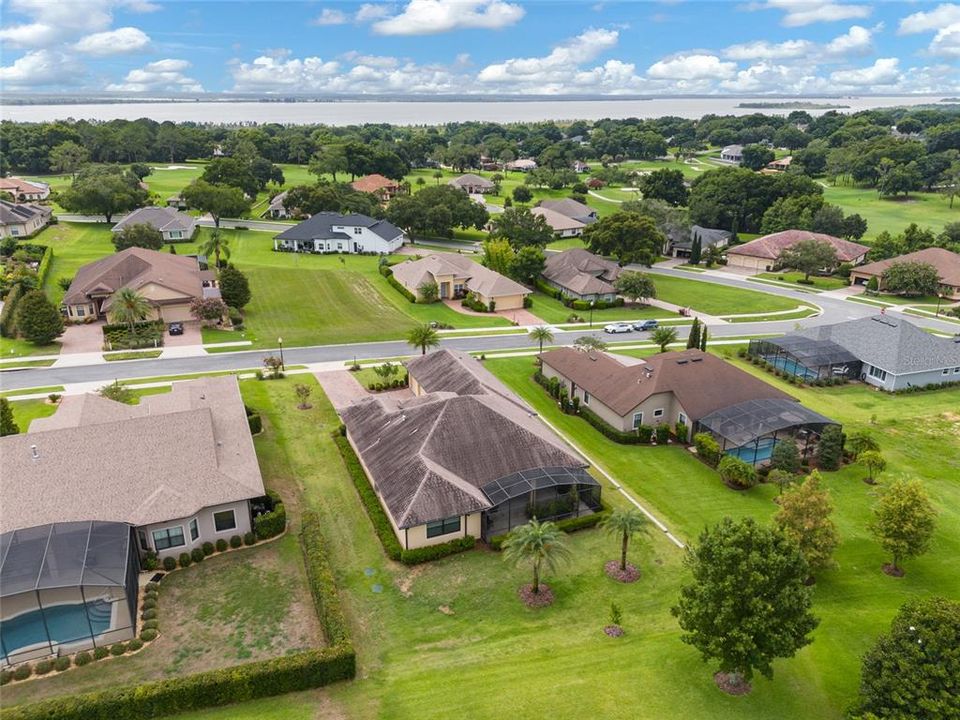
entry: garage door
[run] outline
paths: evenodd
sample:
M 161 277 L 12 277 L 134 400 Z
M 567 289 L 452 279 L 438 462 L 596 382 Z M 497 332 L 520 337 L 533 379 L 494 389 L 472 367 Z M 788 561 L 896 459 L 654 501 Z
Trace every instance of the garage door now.
M 190 313 L 189 305 L 185 304 L 179 304 L 177 305 L 167 305 L 161 307 L 161 315 L 164 322 L 171 322 L 178 321 L 180 322 L 189 321 L 193 319 Z

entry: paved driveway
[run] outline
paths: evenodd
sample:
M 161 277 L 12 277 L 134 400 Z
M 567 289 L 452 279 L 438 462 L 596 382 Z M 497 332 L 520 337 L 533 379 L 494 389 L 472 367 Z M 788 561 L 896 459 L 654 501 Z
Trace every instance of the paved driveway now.
M 180 347 L 198 345 L 202 345 L 202 336 L 199 322 L 183 322 L 184 330 L 182 335 L 176 336 L 170 335 L 167 325 L 165 326 L 164 333 L 164 347 Z
M 346 370 L 339 370 L 335 371 L 321 372 L 314 374 L 322 388 L 334 407 L 338 412 L 348 405 L 371 395 L 368 391 L 357 382 L 353 373 Z M 412 398 L 414 393 L 407 388 L 385 392 L 375 394 L 379 397 L 397 401 Z
M 102 330 L 104 323 L 98 322 L 90 324 L 68 325 L 61 337 L 61 354 L 101 352 L 104 340 Z

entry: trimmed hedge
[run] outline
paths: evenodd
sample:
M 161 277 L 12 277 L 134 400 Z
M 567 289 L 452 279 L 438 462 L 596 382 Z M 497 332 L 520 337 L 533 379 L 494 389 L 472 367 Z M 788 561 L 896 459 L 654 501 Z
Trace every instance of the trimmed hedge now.
M 245 405 L 245 410 L 250 431 L 252 435 L 258 435 L 262 430 L 262 419 L 258 411 Z
M 51 246 L 46 246 L 37 270 L 37 287 L 42 290 L 46 279 L 49 273 L 53 260 L 53 250 Z
M 16 337 L 16 311 L 19 301 L 24 293 L 23 286 L 18 284 L 13 287 L 7 295 L 0 316 L 0 334 L 4 337 Z
M 636 433 L 624 432 L 615 428 L 597 415 L 589 409 L 581 405 L 579 411 L 579 415 L 591 425 L 609 439 L 621 444 L 648 444 L 652 435 L 652 428 L 641 426 Z
M 417 301 L 416 296 L 400 283 L 393 275 L 392 270 L 390 274 L 385 276 L 389 284 L 401 293 L 409 302 L 414 303 Z
M 537 278 L 534 282 L 534 285 L 537 290 L 555 299 L 562 300 L 562 292 L 558 289 L 550 285 L 541 278 Z
M 332 570 L 329 564 L 326 541 L 321 532 L 319 517 L 315 511 L 306 511 L 303 516 L 300 536 L 307 576 L 319 620 L 327 641 L 331 645 L 350 644 L 346 620 L 343 614 L 338 590 Z
M 347 438 L 338 432 L 333 434 L 333 438 L 364 507 L 385 552 L 390 559 L 400 561 L 403 550 L 372 486 L 361 464 Z
M 402 550 L 400 559 L 404 564 L 413 565 L 431 561 L 475 548 L 476 540 L 473 536 L 469 535 L 440 544 L 409 550 Z
M 285 506 L 280 495 L 272 490 L 268 490 L 267 494 L 271 499 L 273 503 L 273 508 L 270 512 L 257 516 L 254 520 L 254 532 L 257 538 L 261 540 L 270 538 L 279 535 L 286 529 L 287 521 Z

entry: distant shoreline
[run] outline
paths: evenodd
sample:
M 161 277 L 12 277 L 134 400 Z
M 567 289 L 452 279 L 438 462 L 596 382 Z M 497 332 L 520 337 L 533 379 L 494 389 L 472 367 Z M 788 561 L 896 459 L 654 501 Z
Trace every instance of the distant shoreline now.
M 849 109 L 850 105 L 816 103 L 812 102 L 798 101 L 793 101 L 789 102 L 753 102 L 739 103 L 736 107 L 747 109 L 763 109 L 816 110 Z

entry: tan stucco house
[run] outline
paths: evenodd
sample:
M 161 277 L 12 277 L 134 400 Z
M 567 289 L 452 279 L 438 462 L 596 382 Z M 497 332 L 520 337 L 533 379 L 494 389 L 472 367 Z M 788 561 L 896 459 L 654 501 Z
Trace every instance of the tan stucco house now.
M 566 297 L 582 300 L 613 301 L 618 296 L 614 283 L 622 271 L 618 264 L 580 248 L 574 248 L 557 253 L 551 253 L 547 255 L 542 276 L 547 283 L 558 290 Z
M 488 307 L 493 303 L 495 310 L 510 310 L 523 308 L 524 300 L 532 291 L 524 286 L 459 254 L 447 253 L 438 253 L 422 259 L 404 262 L 392 267 L 393 277 L 415 296 L 420 297 L 419 288 L 425 283 L 436 283 L 440 299 L 455 299 L 464 297 L 472 292 L 478 300 Z
M 586 224 L 579 220 L 552 209 L 540 206 L 532 209 L 531 214 L 543 217 L 545 222 L 553 231 L 555 235 L 562 238 L 567 237 L 578 237 L 582 234 Z
M 0 200 L 0 238 L 10 237 L 21 238 L 29 237 L 45 227 L 50 220 L 52 212 L 50 207 L 31 204 L 18 204 L 9 202 L 5 200 Z
M 197 219 L 189 214 L 178 211 L 176 207 L 168 205 L 163 207 L 152 206 L 140 208 L 130 213 L 113 226 L 112 232 L 119 232 L 129 226 L 136 224 L 144 224 L 149 225 L 160 232 L 164 242 L 171 243 L 188 241 L 192 239 L 197 230 Z
M 960 255 L 943 248 L 931 247 L 903 255 L 866 264 L 852 269 L 850 277 L 851 283 L 857 285 L 866 285 L 872 277 L 877 277 L 879 289 L 883 289 L 883 274 L 893 263 L 905 263 L 910 262 L 928 264 L 934 267 L 938 273 L 944 298 L 960 301 Z
M 857 265 L 863 262 L 869 250 L 868 246 L 838 238 L 830 235 L 801 230 L 786 230 L 761 237 L 747 243 L 726 250 L 727 266 L 745 268 L 758 272 L 772 271 L 778 267 L 782 253 L 802 241 L 813 240 L 829 244 L 834 248 L 838 263 L 849 263 Z
M 449 180 L 448 184 L 464 191 L 471 195 L 491 193 L 495 191 L 496 185 L 490 180 L 476 174 L 468 173 Z

